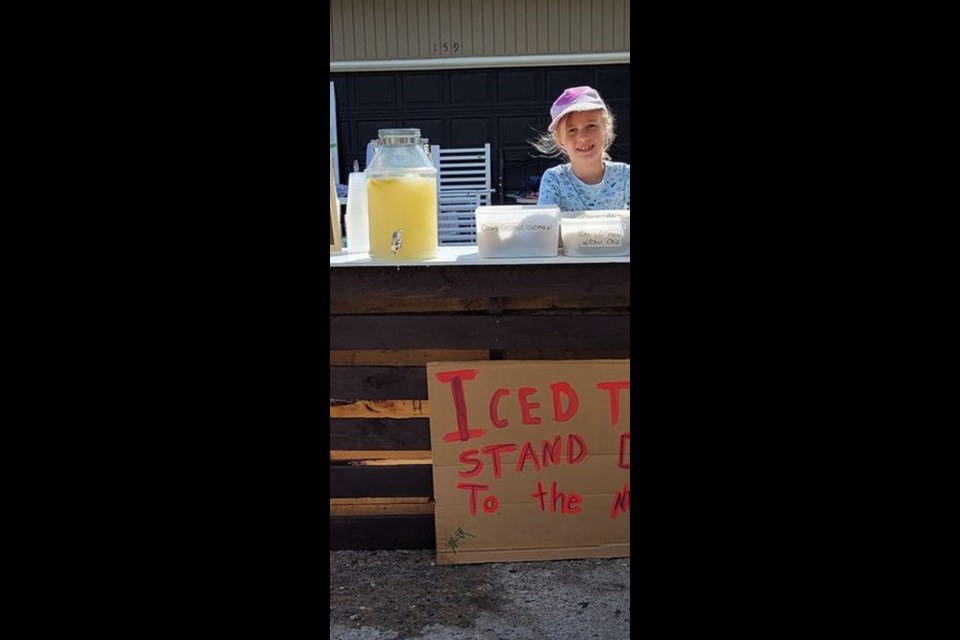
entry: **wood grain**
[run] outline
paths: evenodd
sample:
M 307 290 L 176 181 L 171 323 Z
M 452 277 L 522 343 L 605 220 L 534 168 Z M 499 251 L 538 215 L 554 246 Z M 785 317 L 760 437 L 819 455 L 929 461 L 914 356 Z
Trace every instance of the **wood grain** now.
M 330 506 L 339 505 L 359 505 L 382 504 L 405 504 L 409 503 L 424 504 L 430 502 L 430 498 L 426 497 L 375 497 L 371 498 L 365 497 L 357 498 L 330 498 Z
M 401 515 L 343 516 L 330 518 L 330 550 L 353 549 L 361 550 L 380 549 L 431 549 L 436 548 L 434 515 Z
M 630 318 L 629 314 L 599 316 L 577 315 L 555 315 L 547 319 L 531 316 L 412 315 L 383 316 L 379 315 L 330 316 L 330 344 L 332 349 L 349 349 L 418 348 L 437 347 L 453 349 L 574 349 L 586 347 L 594 349 L 630 349 Z
M 428 297 L 402 298 L 391 297 L 342 300 L 332 299 L 329 307 L 331 315 L 386 313 L 424 313 L 478 311 L 545 310 L 613 308 L 630 308 L 630 296 L 617 295 L 568 298 L 554 296 L 493 298 L 432 298 Z
M 630 359 L 630 351 L 619 349 L 608 350 L 594 349 L 539 349 L 535 350 L 520 349 L 502 351 L 502 360 L 572 360 L 595 359 Z
M 388 418 L 399 419 L 429 417 L 429 402 L 425 400 L 393 400 L 371 401 L 362 400 L 339 403 L 332 400 L 330 408 L 330 418 Z
M 448 361 L 622 359 L 630 357 L 630 264 L 600 262 L 579 264 L 412 267 L 381 266 L 330 269 L 330 503 L 331 549 L 435 549 L 434 511 L 426 363 Z
M 412 465 L 383 467 L 375 466 L 330 465 L 330 498 L 350 497 L 433 497 L 432 465 Z
M 431 297 L 472 299 L 479 298 L 529 297 L 532 291 L 545 297 L 577 298 L 597 296 L 630 296 L 630 263 L 577 263 L 573 264 L 547 264 L 467 266 L 447 265 L 436 268 L 383 266 L 374 267 L 330 269 L 330 299 L 342 301 L 377 298 Z
M 431 450 L 416 450 L 402 451 L 380 450 L 330 450 L 330 461 L 355 461 L 370 464 L 382 463 L 387 464 L 401 464 L 413 461 L 430 463 L 432 454 Z
M 421 450 L 429 450 L 431 446 L 428 418 L 413 418 L 399 419 L 376 417 L 378 418 L 330 418 L 330 450 L 390 450 L 398 452 Z
M 330 505 L 329 516 L 334 517 L 352 516 L 393 515 L 433 515 L 435 503 L 431 502 L 421 503 L 403 503 L 381 504 L 351 505 Z
M 427 380 L 425 367 L 349 366 L 330 366 L 330 397 L 345 399 L 427 399 Z
M 425 349 L 409 350 L 385 349 L 383 350 L 340 350 L 330 351 L 330 365 L 376 365 L 399 366 L 422 366 L 429 362 L 489 360 L 489 351 L 484 349 L 470 350 Z

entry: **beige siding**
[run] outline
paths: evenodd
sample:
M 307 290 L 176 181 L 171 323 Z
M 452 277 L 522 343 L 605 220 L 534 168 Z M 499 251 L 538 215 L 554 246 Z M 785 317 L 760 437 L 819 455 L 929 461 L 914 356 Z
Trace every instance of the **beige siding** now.
M 629 0 L 624 0 L 624 24 L 629 25 L 630 13 L 630 4 Z M 626 52 L 630 50 L 630 31 L 627 27 L 624 31 L 625 35 L 623 48 Z
M 451 38 L 451 43 L 457 43 L 457 49 L 453 55 L 462 55 L 461 47 L 462 47 L 464 29 L 462 19 L 462 0 L 451 0 L 443 5 L 449 7 L 449 14 Z
M 332 0 L 330 12 L 330 54 L 332 62 L 371 60 L 399 60 L 427 58 L 630 52 L 629 30 L 630 0 Z
M 506 50 L 504 28 L 504 0 L 492 0 L 493 17 L 492 15 L 493 49 L 496 52 L 500 52 L 501 56 Z
M 524 54 L 533 54 L 537 53 L 537 23 L 538 25 L 537 15 L 536 0 L 524 0 L 520 4 L 525 7 L 526 19 L 527 24 L 525 32 L 526 38 L 521 47 Z
M 504 26 L 503 30 L 504 42 L 504 53 L 507 55 L 517 55 L 517 35 L 516 0 L 504 0 L 503 8 L 504 16 Z
M 624 50 L 624 35 L 626 30 L 618 27 L 621 24 L 628 24 L 627 20 L 626 7 L 629 3 L 625 0 L 616 0 L 612 3 L 614 20 L 613 29 L 613 46 L 617 49 Z
M 570 24 L 569 32 L 570 34 L 569 45 L 573 50 L 577 51 L 581 50 L 582 37 L 579 14 L 580 10 L 581 0 L 569 0 L 568 9 Z

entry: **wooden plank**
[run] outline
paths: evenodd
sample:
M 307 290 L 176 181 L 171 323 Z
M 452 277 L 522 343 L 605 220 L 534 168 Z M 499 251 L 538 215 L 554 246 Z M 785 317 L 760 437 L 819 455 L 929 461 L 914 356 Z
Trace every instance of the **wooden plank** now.
M 413 461 L 420 462 L 426 461 L 428 464 L 431 460 L 432 453 L 430 449 L 424 450 L 395 451 L 389 450 L 330 450 L 330 461 L 356 461 L 367 464 L 408 464 Z
M 332 399 L 330 409 L 330 418 L 384 418 L 405 419 L 429 416 L 429 402 L 425 400 L 392 400 L 370 401 L 362 400 L 343 403 L 342 404 Z
M 330 505 L 329 512 L 330 517 L 360 516 L 409 515 L 433 515 L 435 503 L 431 502 L 423 503 L 368 504 L 364 505 Z
M 452 298 L 420 297 L 370 297 L 361 299 L 354 298 L 349 300 L 337 299 L 330 299 L 330 314 L 337 315 L 355 313 L 414 312 L 457 312 L 483 310 L 489 307 L 489 299 L 481 298 L 474 299 Z
M 373 418 L 365 419 L 359 418 L 338 418 L 330 420 L 330 450 L 388 450 L 401 452 L 406 451 L 429 450 L 431 446 L 428 418 L 409 418 L 405 419 Z
M 463 298 L 467 299 L 497 297 L 528 296 L 534 291 L 543 296 L 574 298 L 597 296 L 630 296 L 630 263 L 574 263 L 570 264 L 542 264 L 469 266 L 447 265 L 436 268 L 413 266 L 385 266 L 330 269 L 330 298 L 340 300 L 414 296 L 418 297 Z
M 409 454 L 416 454 L 416 457 L 409 457 L 393 459 L 361 459 L 356 461 L 356 464 L 364 466 L 398 466 L 416 464 L 432 465 L 432 451 L 424 451 L 422 452 L 416 451 Z
M 412 465 L 386 467 L 376 466 L 330 465 L 330 498 L 351 497 L 433 497 L 432 474 L 432 465 Z
M 490 298 L 430 298 L 426 297 L 404 298 L 389 297 L 342 300 L 334 299 L 330 301 L 330 315 L 386 313 L 451 312 L 503 310 L 599 309 L 630 309 L 630 296 L 598 296 L 567 298 L 552 296 L 528 297 Z
M 341 505 L 361 505 L 384 504 L 424 504 L 432 501 L 427 497 L 379 497 L 367 498 L 362 497 L 358 498 L 330 498 L 330 506 Z
M 548 349 L 532 350 L 507 350 L 502 352 L 503 360 L 570 360 L 593 359 L 630 359 L 630 350 L 600 350 L 596 349 L 574 350 Z
M 346 399 L 427 399 L 426 367 L 347 366 L 330 366 L 330 397 Z
M 542 349 L 576 349 L 581 347 L 595 349 L 630 349 L 630 314 L 621 313 L 616 315 L 593 316 L 585 315 L 553 315 L 548 319 L 529 315 L 515 316 L 424 315 L 418 316 L 331 316 L 330 321 L 330 344 L 333 349 L 435 348 Z
M 623 309 L 630 310 L 630 295 L 609 295 L 607 296 L 598 296 L 565 298 L 553 296 L 525 297 L 517 297 L 505 298 L 500 301 L 500 306 L 504 311 L 517 310 L 533 310 L 540 309 L 544 310 L 561 309 Z
M 429 362 L 452 361 L 489 360 L 489 352 L 485 350 L 455 350 L 433 349 L 422 349 L 418 350 L 340 350 L 329 352 L 329 365 L 363 365 L 422 366 Z
M 392 515 L 390 516 L 347 516 L 330 518 L 330 550 L 352 549 L 357 550 L 390 549 L 436 549 L 434 515 Z

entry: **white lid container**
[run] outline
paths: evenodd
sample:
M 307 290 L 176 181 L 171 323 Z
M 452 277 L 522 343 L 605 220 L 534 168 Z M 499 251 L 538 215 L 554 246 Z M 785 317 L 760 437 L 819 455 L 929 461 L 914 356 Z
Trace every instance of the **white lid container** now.
M 497 205 L 497 206 L 478 206 L 475 213 L 476 218 L 478 253 L 479 258 L 518 257 L 550 257 L 558 255 L 560 209 L 555 205 Z
M 617 256 L 630 255 L 630 210 L 598 210 L 563 212 L 561 220 L 561 230 L 564 255 L 583 257 L 602 256 Z

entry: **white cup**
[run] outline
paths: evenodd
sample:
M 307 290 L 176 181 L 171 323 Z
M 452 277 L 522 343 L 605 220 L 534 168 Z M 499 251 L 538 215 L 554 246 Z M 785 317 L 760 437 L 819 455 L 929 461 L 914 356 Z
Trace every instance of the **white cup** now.
M 366 189 L 366 178 L 364 172 L 354 172 L 349 175 L 347 208 L 345 218 L 347 250 L 351 252 L 369 252 L 370 248 L 369 233 L 369 220 Z

